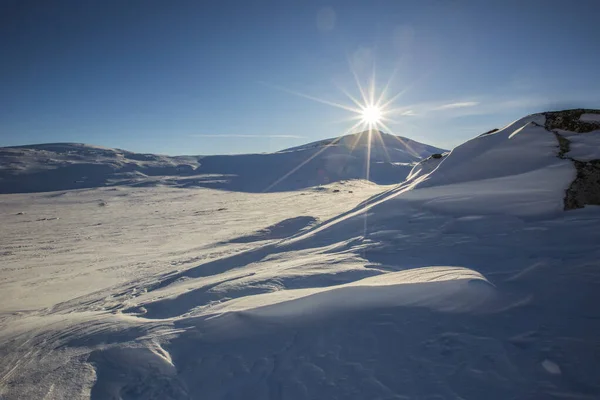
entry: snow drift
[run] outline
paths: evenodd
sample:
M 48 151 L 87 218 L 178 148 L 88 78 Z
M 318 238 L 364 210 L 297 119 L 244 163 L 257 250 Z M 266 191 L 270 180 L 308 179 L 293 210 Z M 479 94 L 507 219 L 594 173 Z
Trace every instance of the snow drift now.
M 258 321 L 269 324 L 272 329 L 273 324 L 298 325 L 339 314 L 371 309 L 403 306 L 424 307 L 447 312 L 464 312 L 477 310 L 485 305 L 493 296 L 493 287 L 481 274 L 469 269 L 457 267 L 426 267 L 391 273 L 363 279 L 343 285 L 321 288 L 302 289 L 279 291 L 258 295 L 239 298 L 208 309 L 207 315 L 202 316 L 200 325 L 207 335 L 213 335 L 220 339 L 248 333 L 248 328 L 243 322 L 251 319 L 254 324 Z
M 0 322 L 0 395 L 4 398 L 150 398 L 173 399 L 335 398 L 354 399 L 449 398 L 453 399 L 560 398 L 599 398 L 600 376 L 597 366 L 599 311 L 600 210 L 596 205 L 596 138 L 599 126 L 593 109 L 531 115 L 470 140 L 446 154 L 424 156 L 401 185 L 374 190 L 374 184 L 357 181 L 290 193 L 245 193 L 208 190 L 186 191 L 162 188 L 77 191 L 55 194 L 3 195 L 6 247 L 0 289 L 24 290 L 37 298 L 3 306 Z M 266 156 L 248 156 L 249 164 L 266 168 L 268 158 L 330 160 L 349 150 L 329 142 Z M 69 290 L 82 279 L 95 283 L 61 303 L 52 293 Z M 101 290 L 92 289 L 113 275 L 119 275 Z M 61 219 L 37 218 L 53 212 Z M 98 207 L 99 193 L 108 206 Z M 213 158 L 215 172 L 223 159 Z M 570 198 L 578 207 L 565 207 Z

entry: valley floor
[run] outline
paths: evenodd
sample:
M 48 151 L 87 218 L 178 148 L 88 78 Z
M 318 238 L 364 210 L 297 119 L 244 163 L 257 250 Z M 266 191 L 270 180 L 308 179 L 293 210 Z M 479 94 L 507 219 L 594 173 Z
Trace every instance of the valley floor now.
M 438 202 L 397 198 L 393 188 L 355 180 L 293 192 L 258 194 L 199 189 L 147 188 L 111 188 L 0 196 L 0 399 L 134 399 L 138 398 L 175 399 L 588 399 L 600 398 L 600 310 L 600 269 L 600 214 L 597 207 L 529 217 L 477 212 L 452 212 L 438 207 L 444 196 Z

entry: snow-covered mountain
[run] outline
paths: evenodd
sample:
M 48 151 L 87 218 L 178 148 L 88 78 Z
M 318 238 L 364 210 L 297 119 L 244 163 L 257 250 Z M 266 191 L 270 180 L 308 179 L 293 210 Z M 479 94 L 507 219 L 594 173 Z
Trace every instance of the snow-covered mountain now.
M 0 193 L 36 192 L 123 185 L 136 186 L 147 186 L 166 185 L 180 187 L 205 187 L 252 192 L 293 190 L 343 180 L 365 178 L 369 135 L 365 132 L 310 144 L 276 153 L 208 156 L 182 156 L 172 157 L 160 155 L 135 153 L 127 151 L 80 144 L 60 143 L 0 148 Z M 369 179 L 380 184 L 391 184 L 401 182 L 415 163 L 426 157 L 443 150 L 405 138 L 377 132 L 372 132 Z
M 282 152 L 298 151 L 310 149 L 334 148 L 344 153 L 349 148 L 352 154 L 366 154 L 367 149 L 370 147 L 371 155 L 377 162 L 385 161 L 395 163 L 414 163 L 428 157 L 433 154 L 445 152 L 445 150 L 429 145 L 421 143 L 405 137 L 389 134 L 382 131 L 371 130 L 309 143 L 304 145 L 284 150 Z
M 414 166 L 406 181 L 391 188 L 363 181 L 339 182 L 316 189 L 271 193 L 222 192 L 204 188 L 184 191 L 168 187 L 134 188 L 125 186 L 48 194 L 13 194 L 0 197 L 2 264 L 0 287 L 4 298 L 0 312 L 0 396 L 4 398 L 319 399 L 520 399 L 599 398 L 598 337 L 600 330 L 600 228 L 600 110 L 571 110 L 530 115 L 501 129 L 475 137 L 447 153 L 432 155 Z

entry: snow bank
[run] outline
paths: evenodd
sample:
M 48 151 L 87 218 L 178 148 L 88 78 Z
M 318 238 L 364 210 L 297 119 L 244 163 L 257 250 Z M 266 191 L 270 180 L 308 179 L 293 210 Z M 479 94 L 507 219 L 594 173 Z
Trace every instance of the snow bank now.
M 503 214 L 524 217 L 555 213 L 563 210 L 563 201 L 566 190 L 576 174 L 574 169 L 568 160 L 562 160 L 557 165 L 512 176 L 432 187 L 420 188 L 402 194 L 397 200 L 421 201 L 423 206 L 433 210 L 455 214 Z
M 585 122 L 596 123 L 600 123 L 600 114 L 590 113 L 585 113 L 580 116 L 580 121 Z
M 437 167 L 427 167 L 431 172 L 427 175 L 415 167 L 409 176 L 413 179 L 418 176 L 413 185 L 398 195 L 392 204 L 382 204 L 373 210 L 376 214 L 398 201 L 418 201 L 425 207 L 439 211 L 458 214 L 503 214 L 519 216 L 533 216 L 562 211 L 565 191 L 575 177 L 576 172 L 570 160 L 560 159 L 558 155 L 558 142 L 554 134 L 544 128 L 545 117 L 541 114 L 535 114 L 519 120 L 496 132 L 474 138 L 457 147 L 439 161 Z M 591 139 L 579 139 L 585 141 L 585 147 L 589 146 Z
M 502 177 L 520 174 L 560 163 L 556 156 L 558 143 L 555 137 L 542 126 L 545 120 L 543 115 L 536 114 L 519 120 L 496 132 L 486 135 L 477 137 L 468 141 L 452 150 L 448 156 L 444 158 L 433 174 L 425 181 L 421 183 L 418 187 L 427 187 Z
M 432 156 L 420 162 L 412 168 L 406 179 L 407 181 L 414 180 L 419 177 L 423 176 L 430 173 L 437 168 L 442 161 L 444 157 L 446 157 L 448 153 L 440 154 L 440 157 L 434 157 Z
M 495 288 L 479 273 L 470 269 L 459 267 L 444 267 L 438 266 L 419 268 L 380 275 L 359 280 L 348 284 L 331 287 L 290 290 L 286 290 L 234 299 L 210 309 L 206 315 L 209 329 L 225 330 L 242 329 L 243 321 L 249 319 L 266 319 L 275 323 L 295 324 L 314 319 L 318 319 L 344 312 L 376 308 L 401 306 L 424 307 L 447 312 L 464 312 L 476 309 L 493 295 Z
M 588 161 L 596 159 L 600 159 L 600 130 L 579 134 L 573 134 L 565 135 L 570 143 L 570 151 L 565 155 L 571 158 L 581 161 Z M 590 114 L 593 115 L 600 115 L 600 114 Z

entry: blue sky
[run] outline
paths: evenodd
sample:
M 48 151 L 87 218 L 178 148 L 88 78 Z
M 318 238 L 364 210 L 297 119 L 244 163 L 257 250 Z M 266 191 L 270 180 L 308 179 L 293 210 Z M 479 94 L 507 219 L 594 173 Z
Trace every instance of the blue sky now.
M 81 142 L 136 151 L 170 154 L 205 154 L 273 151 L 344 133 L 352 125 L 346 120 L 354 114 L 291 93 L 295 92 L 337 103 L 352 105 L 341 89 L 359 97 L 352 70 L 364 86 L 375 70 L 378 91 L 392 78 L 387 94 L 402 93 L 392 105 L 405 111 L 388 124 L 393 133 L 447 148 L 485 131 L 498 127 L 531 112 L 574 107 L 600 108 L 600 54 L 598 50 L 600 1 L 460 1 L 353 1 L 242 1 L 68 0 L 56 1 L 4 0 L 0 5 L 0 142 L 2 146 L 50 142 Z

